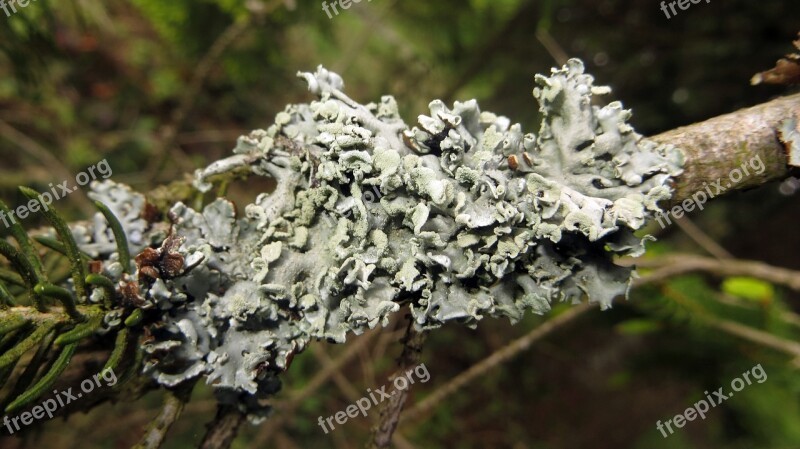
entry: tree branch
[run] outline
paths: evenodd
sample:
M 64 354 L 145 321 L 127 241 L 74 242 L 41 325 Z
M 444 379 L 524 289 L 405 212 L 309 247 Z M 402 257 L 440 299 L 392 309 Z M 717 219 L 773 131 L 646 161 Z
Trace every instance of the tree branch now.
M 710 184 L 719 179 L 726 179 L 733 170 L 758 155 L 766 168 L 761 174 L 751 172 L 750 176 L 744 176 L 740 182 L 732 185 L 728 191 L 757 187 L 769 181 L 780 179 L 789 175 L 790 167 L 788 163 L 789 144 L 781 141 L 779 131 L 782 122 L 793 117 L 800 117 L 800 94 L 795 94 L 687 126 L 668 131 L 649 138 L 655 142 L 674 145 L 682 149 L 686 155 L 684 173 L 675 180 L 675 194 L 669 204 L 676 204 L 705 189 L 705 183 Z M 800 148 L 795 148 L 793 152 L 800 153 Z
M 169 430 L 178 419 L 183 411 L 185 404 L 189 401 L 194 383 L 174 391 L 168 391 L 165 398 L 162 408 L 158 415 L 151 421 L 139 443 L 132 448 L 134 449 L 157 449 L 161 447 Z
M 647 258 L 624 260 L 619 261 L 626 265 L 635 265 L 639 268 L 658 268 L 652 272 L 634 281 L 635 286 L 660 280 L 683 274 L 702 271 L 725 277 L 734 276 L 747 276 L 762 279 L 777 285 L 781 285 L 796 291 L 800 291 L 800 272 L 770 265 L 762 262 L 733 259 L 721 260 L 693 255 L 676 254 L 655 258 Z
M 245 414 L 239 411 L 236 407 L 224 405 L 220 405 L 213 421 L 209 423 L 207 432 L 200 446 L 200 449 L 228 449 L 238 433 L 239 428 L 245 419 Z
M 400 420 L 400 414 L 405 404 L 410 387 L 403 390 L 397 390 L 388 401 L 382 403 L 379 420 L 372 430 L 372 435 L 366 446 L 369 449 L 379 449 L 388 448 L 392 440 L 393 434 Z M 418 364 L 422 347 L 428 335 L 428 331 L 416 331 L 413 319 L 409 319 L 408 327 L 403 341 L 404 345 L 402 354 L 398 360 L 398 369 L 390 379 L 403 376 L 406 371 Z

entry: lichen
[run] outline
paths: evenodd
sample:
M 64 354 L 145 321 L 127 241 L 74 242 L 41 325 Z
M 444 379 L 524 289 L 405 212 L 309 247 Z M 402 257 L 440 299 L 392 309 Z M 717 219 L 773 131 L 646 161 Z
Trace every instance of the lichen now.
M 795 115 L 782 121 L 779 126 L 778 132 L 781 142 L 783 142 L 786 148 L 787 160 L 788 165 L 795 167 L 800 167 L 800 113 L 796 113 Z
M 136 274 L 146 306 L 163 314 L 148 345 L 146 371 L 167 387 L 204 375 L 222 401 L 237 405 L 255 421 L 267 412 L 262 400 L 279 390 L 278 376 L 313 338 L 343 343 L 348 335 L 386 324 L 390 315 L 407 303 L 418 328 L 431 329 L 453 321 L 473 326 L 486 315 L 519 320 L 527 310 L 544 314 L 555 301 L 575 303 L 585 298 L 607 309 L 615 297 L 627 295 L 633 269 L 614 264 L 614 257 L 642 254 L 645 239 L 633 235 L 658 209 L 657 203 L 670 197 L 669 179 L 681 173 L 683 154 L 675 148 L 646 141 L 627 123 L 631 113 L 616 101 L 602 107 L 592 105 L 593 95 L 609 93 L 609 89 L 595 86 L 578 59 L 546 76 L 536 76 L 534 94 L 544 118 L 538 133 L 523 133 L 521 125 L 479 109 L 477 101 L 457 102 L 450 108 L 437 99 L 410 129 L 400 117 L 395 99 L 384 95 L 379 103 L 360 104 L 345 96 L 343 79 L 321 67 L 314 73 L 301 73 L 316 101 L 288 106 L 276 116 L 274 125 L 240 138 L 232 156 L 195 173 L 195 187 L 210 191 L 214 177 L 241 170 L 277 179 L 277 191 L 260 195 L 238 215 L 232 202 L 220 198 L 198 212 L 180 202 L 171 209 L 172 233 L 183 238 L 178 252 L 187 258 L 180 274 L 155 280 Z M 129 231 L 138 233 L 137 245 L 166 238 L 164 228 L 145 229 L 126 211 L 140 207 L 140 198 L 111 183 L 103 183 L 96 194 L 123 193 L 113 205 Z M 108 252 L 108 231 L 82 231 L 84 248 Z

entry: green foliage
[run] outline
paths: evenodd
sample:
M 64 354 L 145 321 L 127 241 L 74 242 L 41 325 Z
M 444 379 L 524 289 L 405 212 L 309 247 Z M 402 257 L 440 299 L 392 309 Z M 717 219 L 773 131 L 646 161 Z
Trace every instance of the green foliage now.
M 132 274 L 131 261 L 131 257 L 129 248 L 127 238 L 120 222 L 107 206 L 101 202 L 95 201 L 95 205 L 105 218 L 111 228 L 115 238 L 120 262 L 125 273 Z
M 209 46 L 213 38 L 229 23 L 234 20 L 243 20 L 248 14 L 245 0 L 177 0 L 166 2 L 155 0 L 133 0 L 133 4 L 148 18 L 159 33 L 173 44 L 199 54 Z M 194 42 L 190 42 L 185 39 L 187 35 L 204 37 Z
M 39 293 L 35 291 L 35 287 L 44 281 L 39 273 L 37 273 L 33 265 L 33 261 L 28 259 L 19 251 L 4 240 L 0 240 L 0 255 L 4 256 L 11 264 L 23 280 L 33 301 L 38 309 L 42 310 L 41 298 Z
M 616 330 L 622 334 L 629 335 L 644 335 L 654 333 L 660 331 L 663 327 L 661 322 L 655 320 L 643 319 L 630 319 L 621 323 L 616 326 Z
M 72 267 L 72 276 L 76 293 L 79 298 L 83 298 L 86 293 L 85 279 L 86 275 L 86 267 L 76 243 L 69 228 L 64 220 L 52 206 L 44 208 L 43 213 L 50 224 L 55 230 L 60 240 L 64 247 Z M 19 189 L 28 199 L 38 201 L 42 204 L 45 203 L 39 193 L 30 188 L 21 186 Z M 67 296 L 56 290 L 48 290 L 54 295 L 63 301 L 68 301 Z M 44 285 L 42 291 L 48 286 Z M 42 284 L 41 280 L 36 284 Z
M 68 256 L 67 250 L 63 244 L 58 240 L 47 236 L 37 235 L 32 238 L 39 243 L 47 248 L 52 250 L 64 256 Z M 89 256 L 82 252 L 81 253 L 81 258 L 85 261 L 90 260 Z
M 122 310 L 124 325 L 116 329 L 116 342 L 105 368 L 116 369 L 123 368 L 128 381 L 141 362 L 140 348 L 132 343 L 139 338 L 145 317 L 142 310 L 121 303 L 117 287 L 109 278 L 97 273 L 85 275 L 86 255 L 80 252 L 70 230 L 60 215 L 52 207 L 45 213 L 61 239 L 60 243 L 40 236 L 33 239 L 17 225 L 12 233 L 22 251 L 0 238 L 0 253 L 8 260 L 13 271 L 5 274 L 6 279 L 19 279 L 24 288 L 15 285 L 10 289 L 0 281 L 0 377 L 4 384 L 11 378 L 17 364 L 30 351 L 36 351 L 15 379 L 13 388 L 5 392 L 5 397 L 0 397 L 0 404 L 7 414 L 18 410 L 48 392 L 66 368 L 80 345 L 90 341 L 103 324 L 106 314 L 114 310 Z M 49 281 L 38 252 L 31 244 L 34 240 L 57 253 L 67 257 L 71 266 L 73 276 L 75 290 L 83 292 L 75 295 L 63 279 L 60 286 Z M 116 217 L 105 205 L 96 204 L 114 231 L 123 265 L 130 271 L 130 256 L 125 235 Z M 98 289 L 102 292 L 103 304 L 93 304 L 88 300 L 90 289 Z M 27 307 L 17 296 L 28 291 L 38 308 Z M 35 198 L 39 195 L 31 189 L 19 188 L 28 198 Z M 136 351 L 125 364 L 124 356 L 131 347 Z M 61 309 L 51 308 L 60 303 Z
M 35 293 L 41 297 L 50 298 L 60 302 L 69 316 L 77 322 L 85 321 L 85 317 L 76 309 L 75 299 L 70 291 L 64 288 L 47 283 L 38 283 L 34 289 Z
M 669 349 L 669 353 L 659 355 L 664 360 L 673 360 L 672 364 L 681 364 L 681 376 L 688 382 L 694 382 L 694 394 L 684 399 L 687 405 L 704 396 L 702 391 L 723 387 L 730 392 L 729 383 L 760 362 L 769 378 L 762 384 L 755 381 L 710 413 L 704 426 L 711 437 L 718 441 L 728 440 L 732 444 L 718 447 L 792 447 L 800 441 L 799 408 L 800 387 L 794 367 L 784 353 L 771 347 L 766 348 L 739 335 L 727 335 L 713 323 L 727 322 L 745 326 L 787 341 L 797 341 L 800 337 L 800 330 L 787 315 L 792 313 L 772 284 L 749 278 L 728 278 L 716 289 L 701 276 L 693 275 L 674 278 L 657 285 L 638 289 L 632 304 L 644 316 L 624 321 L 616 327 L 621 331 L 635 334 L 643 330 L 645 334 L 656 333 L 655 337 L 662 341 L 680 339 L 683 350 Z M 656 432 L 643 437 L 638 447 L 692 447 L 682 432 L 670 435 L 665 446 L 661 445 L 661 436 Z M 694 370 L 682 365 L 697 365 Z M 725 424 L 714 424 L 721 419 L 725 419 Z
M 63 348 L 59 356 L 45 375 L 40 378 L 38 382 L 19 396 L 4 409 L 7 414 L 15 411 L 38 398 L 43 394 L 47 392 L 67 366 L 77 347 L 77 343 L 72 343 Z

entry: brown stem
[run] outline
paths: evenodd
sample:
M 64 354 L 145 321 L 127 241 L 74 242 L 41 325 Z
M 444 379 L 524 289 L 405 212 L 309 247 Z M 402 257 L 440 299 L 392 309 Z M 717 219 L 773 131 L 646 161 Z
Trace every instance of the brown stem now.
M 397 390 L 388 401 L 382 403 L 379 420 L 372 430 L 372 436 L 366 445 L 367 449 L 381 449 L 388 448 L 392 440 L 392 436 L 399 422 L 401 412 L 408 396 L 410 387 L 403 390 Z M 404 341 L 403 351 L 398 361 L 398 370 L 392 375 L 391 379 L 404 376 L 405 372 L 418 364 L 423 344 L 428 335 L 427 331 L 417 331 L 414 326 L 414 321 L 410 318 Z
M 171 391 L 167 392 L 162 408 L 158 415 L 151 421 L 140 441 L 133 449 L 156 449 L 160 448 L 164 441 L 169 430 L 180 416 L 186 403 L 189 400 L 194 383 L 193 383 L 173 392 Z
M 774 284 L 781 285 L 796 291 L 800 291 L 800 272 L 780 267 L 773 266 L 759 261 L 732 259 L 721 260 L 688 254 L 673 254 L 656 258 L 646 258 L 618 261 L 627 265 L 635 265 L 639 268 L 655 268 L 656 270 L 634 281 L 635 286 L 654 282 L 679 275 L 694 272 L 706 272 L 725 277 L 736 276 L 747 276 L 762 279 Z
M 240 411 L 235 406 L 221 405 L 218 408 L 217 413 L 213 421 L 207 425 L 207 431 L 201 444 L 199 449 L 228 449 L 237 435 L 240 425 L 245 421 L 245 414 Z

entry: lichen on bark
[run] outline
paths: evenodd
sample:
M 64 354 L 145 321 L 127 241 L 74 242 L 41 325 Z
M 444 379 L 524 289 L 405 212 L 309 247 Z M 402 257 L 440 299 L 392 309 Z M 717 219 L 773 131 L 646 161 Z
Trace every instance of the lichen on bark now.
M 174 386 L 204 375 L 224 403 L 238 407 L 256 421 L 268 410 L 263 401 L 280 389 L 279 374 L 288 368 L 292 357 L 315 338 L 341 343 L 349 336 L 387 322 L 389 315 L 407 303 L 418 329 L 431 329 L 453 321 L 473 326 L 486 315 L 519 320 L 527 310 L 544 314 L 554 302 L 579 302 L 585 298 L 605 308 L 627 292 L 634 272 L 613 262 L 615 257 L 642 254 L 646 238 L 634 234 L 670 195 L 669 180 L 682 172 L 683 153 L 674 147 L 643 140 L 627 122 L 631 114 L 616 101 L 602 107 L 593 106 L 591 97 L 611 91 L 595 85 L 579 60 L 574 60 L 547 76 L 536 76 L 534 93 L 544 118 L 537 135 L 504 117 L 480 110 L 476 101 L 457 102 L 450 108 L 438 99 L 430 103 L 430 111 L 409 128 L 399 115 L 394 97 L 384 95 L 379 102 L 362 105 L 343 94 L 343 79 L 321 67 L 314 73 L 301 73 L 316 100 L 287 107 L 266 130 L 258 130 L 240 138 L 232 156 L 195 173 L 196 188 L 208 192 L 215 177 L 245 169 L 253 175 L 276 178 L 277 191 L 262 194 L 238 214 L 232 202 L 220 198 L 198 211 L 178 202 L 170 213 L 185 263 L 178 274 L 149 280 L 137 275 L 145 305 L 163 315 L 147 347 L 146 371 L 165 386 Z M 101 200 L 114 191 L 116 207 L 143 202 L 140 195 L 106 182 L 95 192 Z M 141 234 L 140 223 L 130 214 L 120 213 L 125 228 Z M 103 246 L 88 230 L 82 241 L 89 249 Z M 156 238 L 142 234 L 134 242 L 149 242 Z

